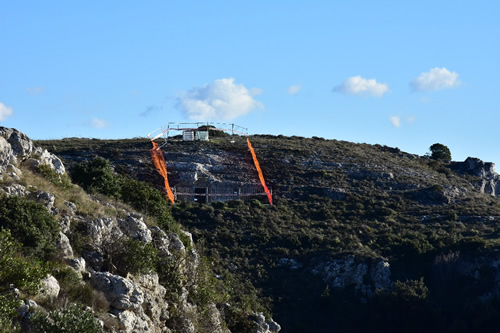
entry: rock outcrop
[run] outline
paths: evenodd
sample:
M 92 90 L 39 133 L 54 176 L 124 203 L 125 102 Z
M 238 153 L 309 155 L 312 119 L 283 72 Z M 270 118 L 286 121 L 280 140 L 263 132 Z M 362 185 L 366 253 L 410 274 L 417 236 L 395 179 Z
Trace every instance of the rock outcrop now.
M 44 149 L 34 146 L 33 142 L 29 139 L 27 135 L 15 129 L 10 128 L 0 127 L 0 174 L 3 174 L 7 170 L 7 166 L 10 165 L 14 166 L 19 163 L 26 163 L 29 167 L 36 168 L 42 165 L 47 165 L 57 174 L 61 175 L 65 173 L 65 168 L 62 162 L 58 157 Z
M 491 162 L 484 162 L 477 158 L 469 157 L 463 162 L 453 162 L 450 168 L 456 172 L 464 174 L 468 174 L 479 177 L 479 180 L 473 183 L 474 187 L 482 193 L 489 194 L 493 196 L 500 197 L 500 175 L 495 172 L 495 164 Z
M 355 291 L 359 292 L 364 297 L 371 297 L 376 290 L 385 289 L 390 289 L 392 286 L 390 267 L 389 263 L 381 259 L 373 259 L 369 262 L 358 260 L 354 255 L 350 255 L 346 258 L 334 259 L 330 261 L 323 262 L 319 264 L 314 268 L 313 273 L 320 275 L 326 283 L 333 288 L 339 288 L 343 289 L 349 286 L 354 286 Z

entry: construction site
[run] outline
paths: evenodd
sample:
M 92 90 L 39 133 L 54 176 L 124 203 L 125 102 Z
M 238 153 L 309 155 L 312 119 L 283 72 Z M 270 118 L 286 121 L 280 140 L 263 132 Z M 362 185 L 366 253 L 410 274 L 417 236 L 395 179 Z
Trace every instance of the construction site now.
M 231 200 L 244 200 L 257 199 L 263 203 L 272 205 L 272 190 L 268 188 L 259 163 L 258 157 L 248 137 L 248 129 L 235 124 L 198 122 L 200 123 L 170 123 L 148 134 L 152 144 L 151 155 L 154 164 L 159 174 L 163 177 L 166 195 L 169 201 L 174 204 L 178 201 L 186 201 L 202 203 L 220 202 Z M 214 153 L 214 142 L 232 145 L 232 154 L 226 158 L 222 157 L 223 152 Z M 198 157 L 196 161 L 191 158 L 195 153 Z M 175 144 L 176 149 L 170 149 Z

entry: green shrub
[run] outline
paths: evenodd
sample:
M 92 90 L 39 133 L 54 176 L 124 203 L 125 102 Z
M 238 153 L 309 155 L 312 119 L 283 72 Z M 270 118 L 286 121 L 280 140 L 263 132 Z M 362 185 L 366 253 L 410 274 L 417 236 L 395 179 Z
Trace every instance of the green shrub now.
M 43 164 L 38 167 L 37 172 L 52 183 L 57 186 L 64 189 L 70 188 L 72 184 L 71 185 L 71 181 L 69 178 L 66 174 L 62 175 L 57 174 L 49 165 Z
M 0 291 L 7 288 L 12 284 L 17 288 L 33 294 L 37 292 L 40 286 L 40 281 L 48 274 L 48 268 L 32 258 L 26 257 L 21 254 L 21 245 L 13 239 L 8 229 L 0 229 Z
M 119 179 L 115 173 L 109 161 L 101 157 L 97 157 L 91 161 L 83 162 L 75 166 L 71 174 L 72 180 L 84 188 L 88 192 L 93 194 L 98 193 L 106 195 L 110 197 L 119 198 L 120 196 L 120 190 Z
M 147 183 L 127 177 L 126 177 L 121 180 L 121 194 L 122 200 L 144 214 L 148 215 L 156 219 L 156 220 L 160 226 L 167 230 L 171 229 L 174 222 L 171 213 L 169 205 L 165 197 L 156 189 Z
M 39 258 L 48 258 L 56 252 L 55 241 L 59 234 L 59 226 L 56 220 L 47 210 L 43 205 L 23 198 L 13 196 L 4 198 L 0 202 L 0 227 L 9 229 L 13 237 L 23 245 L 23 252 L 29 255 L 33 255 Z
M 17 311 L 20 305 L 20 301 L 12 296 L 8 295 L 0 295 L 0 333 L 13 333 L 20 332 L 20 327 L 13 320 L 17 315 Z
M 103 332 L 100 324 L 95 319 L 92 314 L 80 306 L 75 304 L 73 304 L 64 309 L 52 311 L 45 315 L 39 312 L 34 315 L 32 321 L 34 331 L 38 333 L 99 333 Z
M 130 239 L 124 243 L 123 265 L 119 265 L 120 269 L 124 268 L 127 272 L 134 273 L 139 273 L 146 274 L 150 273 L 155 272 L 158 259 L 158 251 L 152 243 L 144 243 L 137 240 Z

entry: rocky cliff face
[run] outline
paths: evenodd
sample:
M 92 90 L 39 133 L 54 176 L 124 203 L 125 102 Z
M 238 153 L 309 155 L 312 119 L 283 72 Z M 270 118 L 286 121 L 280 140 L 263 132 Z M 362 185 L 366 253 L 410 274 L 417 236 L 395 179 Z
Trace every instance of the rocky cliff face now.
M 493 196 L 500 197 L 500 175 L 495 172 L 495 164 L 490 162 L 484 162 L 477 158 L 468 157 L 464 162 L 455 162 L 451 164 L 451 169 L 457 172 L 464 174 L 469 174 L 480 178 L 474 182 L 474 186 L 482 193 L 489 194 Z
M 0 191 L 7 196 L 16 196 L 41 203 L 58 220 L 60 232 L 57 242 L 57 254 L 61 261 L 79 277 L 78 284 L 91 286 L 95 292 L 102 294 L 109 305 L 107 311 L 94 314 L 100 320 L 104 330 L 112 332 L 131 332 L 150 333 L 171 332 L 174 327 L 176 332 L 228 332 L 222 315 L 213 303 L 200 310 L 190 299 L 188 290 L 182 287 L 177 296 L 173 297 L 174 301 L 167 301 L 166 294 L 173 293 L 160 283 L 158 274 L 154 273 L 119 274 L 125 270 L 112 266 L 109 256 L 129 240 L 137 241 L 144 246 L 153 245 L 158 251 L 158 255 L 165 259 L 165 264 L 176 263 L 174 275 L 180 280 L 191 281 L 196 276 L 200 259 L 190 233 L 183 231 L 179 234 L 163 230 L 157 226 L 147 224 L 142 215 L 120 204 L 107 202 L 84 194 L 85 198 L 72 201 L 71 196 L 76 194 L 51 193 L 30 183 L 31 172 L 36 173 L 40 166 L 46 165 L 57 175 L 64 175 L 66 170 L 60 159 L 46 150 L 36 146 L 25 134 L 14 129 L 0 128 Z M 50 275 L 43 281 L 42 293 L 35 297 L 39 304 L 32 299 L 23 300 L 19 315 L 25 327 L 29 327 L 30 313 L 43 312 L 43 304 L 54 303 L 60 296 L 60 284 L 54 276 Z M 262 329 L 263 323 L 258 320 L 254 321 L 257 332 L 279 332 L 279 326 L 273 321 L 273 329 Z M 90 212 L 82 206 L 85 202 L 100 212 Z M 78 251 L 73 250 L 75 245 L 69 240 L 79 240 Z M 81 234 L 75 237 L 76 229 Z

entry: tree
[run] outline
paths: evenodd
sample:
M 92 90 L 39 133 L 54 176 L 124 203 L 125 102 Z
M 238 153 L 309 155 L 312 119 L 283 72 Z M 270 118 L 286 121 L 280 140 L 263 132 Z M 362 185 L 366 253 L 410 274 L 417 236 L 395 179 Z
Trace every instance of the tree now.
M 119 180 L 114 171 L 109 161 L 101 157 L 97 157 L 91 161 L 86 161 L 76 165 L 71 175 L 73 181 L 80 185 L 88 192 L 92 194 L 99 193 L 112 197 L 120 198 L 120 187 Z
M 430 146 L 431 155 L 431 158 L 437 160 L 443 160 L 450 161 L 451 159 L 451 153 L 448 147 L 444 145 L 439 143 L 436 143 Z

